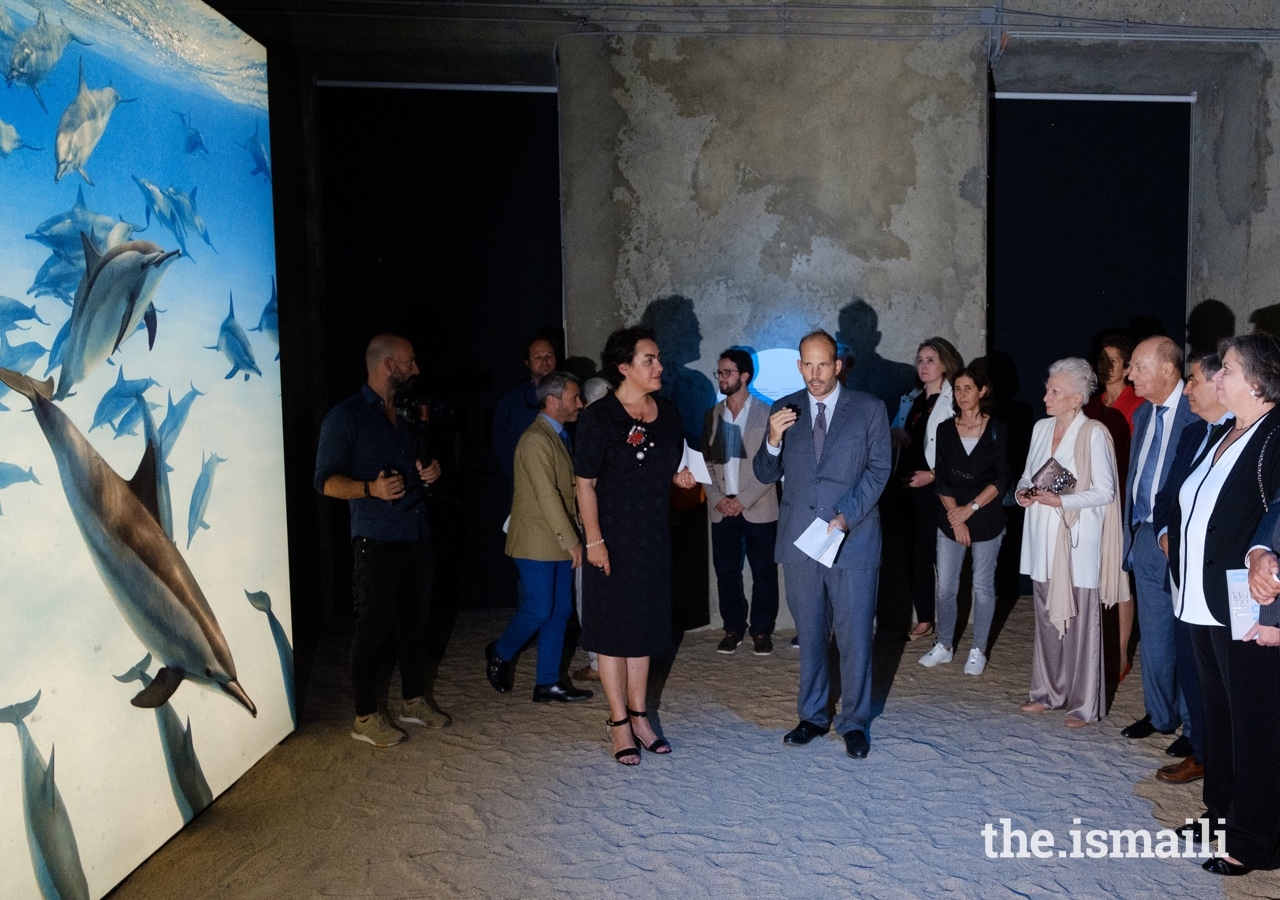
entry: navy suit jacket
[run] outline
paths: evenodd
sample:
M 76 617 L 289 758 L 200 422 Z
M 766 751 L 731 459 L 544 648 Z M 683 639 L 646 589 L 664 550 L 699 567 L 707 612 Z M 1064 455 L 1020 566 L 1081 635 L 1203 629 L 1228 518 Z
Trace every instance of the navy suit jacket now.
M 766 436 L 753 459 L 753 470 L 760 483 L 775 483 L 785 475 L 779 513 L 775 561 L 783 565 L 802 563 L 810 558 L 793 544 L 817 516 L 827 521 L 842 513 L 850 528 L 834 564 L 839 569 L 879 569 L 881 553 L 881 529 L 877 503 L 890 475 L 892 460 L 887 413 L 883 401 L 867 393 L 842 387 L 835 409 L 831 412 L 822 458 L 816 459 L 808 394 L 804 389 L 774 402 L 770 415 L 793 403 L 802 409 L 797 422 L 784 433 L 780 455 L 770 455 Z
M 1138 468 L 1142 445 L 1155 407 L 1150 401 L 1144 401 L 1135 411 L 1133 417 L 1133 430 L 1127 477 L 1125 483 L 1123 568 L 1127 571 L 1132 571 L 1131 553 L 1134 530 L 1130 524 L 1133 512 L 1133 496 L 1138 484 Z M 1159 484 L 1154 486 L 1156 496 L 1153 500 L 1153 524 L 1157 533 L 1161 527 L 1155 516 L 1155 504 L 1159 502 L 1159 494 L 1168 482 L 1174 464 L 1169 460 L 1176 457 L 1182 434 L 1188 426 L 1205 421 L 1191 411 L 1185 395 L 1179 399 L 1171 434 L 1168 439 L 1165 464 L 1161 467 Z

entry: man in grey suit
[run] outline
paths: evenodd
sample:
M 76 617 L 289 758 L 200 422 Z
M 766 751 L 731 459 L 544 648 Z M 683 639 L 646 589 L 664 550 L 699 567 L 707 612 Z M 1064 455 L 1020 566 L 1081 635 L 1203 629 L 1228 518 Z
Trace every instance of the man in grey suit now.
M 776 401 L 771 410 L 768 437 L 753 458 L 753 469 L 760 483 L 774 483 L 785 476 L 774 559 L 785 567 L 787 602 L 795 620 L 801 649 L 801 667 L 798 700 L 799 724 L 783 738 L 791 746 L 804 745 L 831 729 L 827 644 L 833 633 L 840 652 L 841 710 L 834 723 L 852 758 L 864 758 L 870 749 L 866 732 L 871 710 L 872 643 L 881 550 L 881 532 L 877 503 L 891 472 L 891 453 L 887 415 L 883 402 L 869 394 L 845 388 L 837 381 L 841 370 L 835 339 L 824 331 L 814 331 L 800 341 L 798 367 L 807 388 Z M 794 543 L 816 517 L 847 534 L 831 568 L 805 555 Z

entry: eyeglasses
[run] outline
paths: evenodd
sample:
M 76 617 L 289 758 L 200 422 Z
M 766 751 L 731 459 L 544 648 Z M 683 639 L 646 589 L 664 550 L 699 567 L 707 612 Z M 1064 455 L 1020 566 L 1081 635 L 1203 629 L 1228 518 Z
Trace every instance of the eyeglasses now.
M 733 375 L 741 374 L 737 371 L 739 370 L 717 369 L 714 374 L 718 377 L 727 378 Z

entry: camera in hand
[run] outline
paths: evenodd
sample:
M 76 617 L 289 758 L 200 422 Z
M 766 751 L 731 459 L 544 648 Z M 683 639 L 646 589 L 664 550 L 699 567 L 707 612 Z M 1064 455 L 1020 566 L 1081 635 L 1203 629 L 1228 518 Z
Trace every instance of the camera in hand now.
M 792 403 L 787 403 L 784 408 L 791 411 L 796 415 L 797 419 L 801 417 L 801 408 L 798 404 Z
M 428 492 L 429 485 L 423 482 L 416 471 L 408 474 L 402 473 L 395 465 L 389 464 L 384 467 L 384 472 L 391 475 L 402 475 L 404 494 L 395 500 L 391 501 L 394 506 L 408 500 L 411 504 L 420 501 Z

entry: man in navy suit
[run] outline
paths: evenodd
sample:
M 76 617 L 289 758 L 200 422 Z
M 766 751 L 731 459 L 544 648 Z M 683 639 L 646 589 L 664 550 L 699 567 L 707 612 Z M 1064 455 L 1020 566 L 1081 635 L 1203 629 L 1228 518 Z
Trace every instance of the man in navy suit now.
M 1129 376 L 1136 394 L 1145 401 L 1134 413 L 1134 426 L 1126 487 L 1126 541 L 1124 568 L 1134 573 L 1138 619 L 1141 633 L 1143 691 L 1146 715 L 1122 730 L 1123 737 L 1141 739 L 1155 733 L 1170 734 L 1187 721 L 1186 700 L 1178 686 L 1175 641 L 1175 618 L 1167 578 L 1168 561 L 1159 544 L 1154 518 L 1155 499 L 1167 480 L 1184 428 L 1199 420 L 1183 396 L 1182 349 L 1168 337 L 1153 337 L 1139 343 L 1131 355 Z M 1168 749 L 1174 756 L 1191 756 L 1190 740 L 1185 734 Z
M 835 339 L 824 331 L 814 331 L 800 341 L 798 367 L 807 387 L 776 402 L 770 411 L 768 436 L 753 458 L 753 470 L 760 483 L 775 483 L 785 476 L 774 557 L 784 568 L 788 604 L 796 623 L 802 656 L 798 700 L 799 724 L 783 738 L 791 746 L 803 745 L 830 731 L 828 641 L 833 633 L 840 654 L 841 710 L 834 723 L 852 758 L 864 758 L 870 750 L 866 732 L 871 712 L 872 641 L 881 550 L 881 531 L 877 503 L 891 472 L 891 453 L 887 415 L 883 402 L 869 394 L 839 386 L 841 366 Z M 807 556 L 794 543 L 817 517 L 847 534 L 831 568 Z

